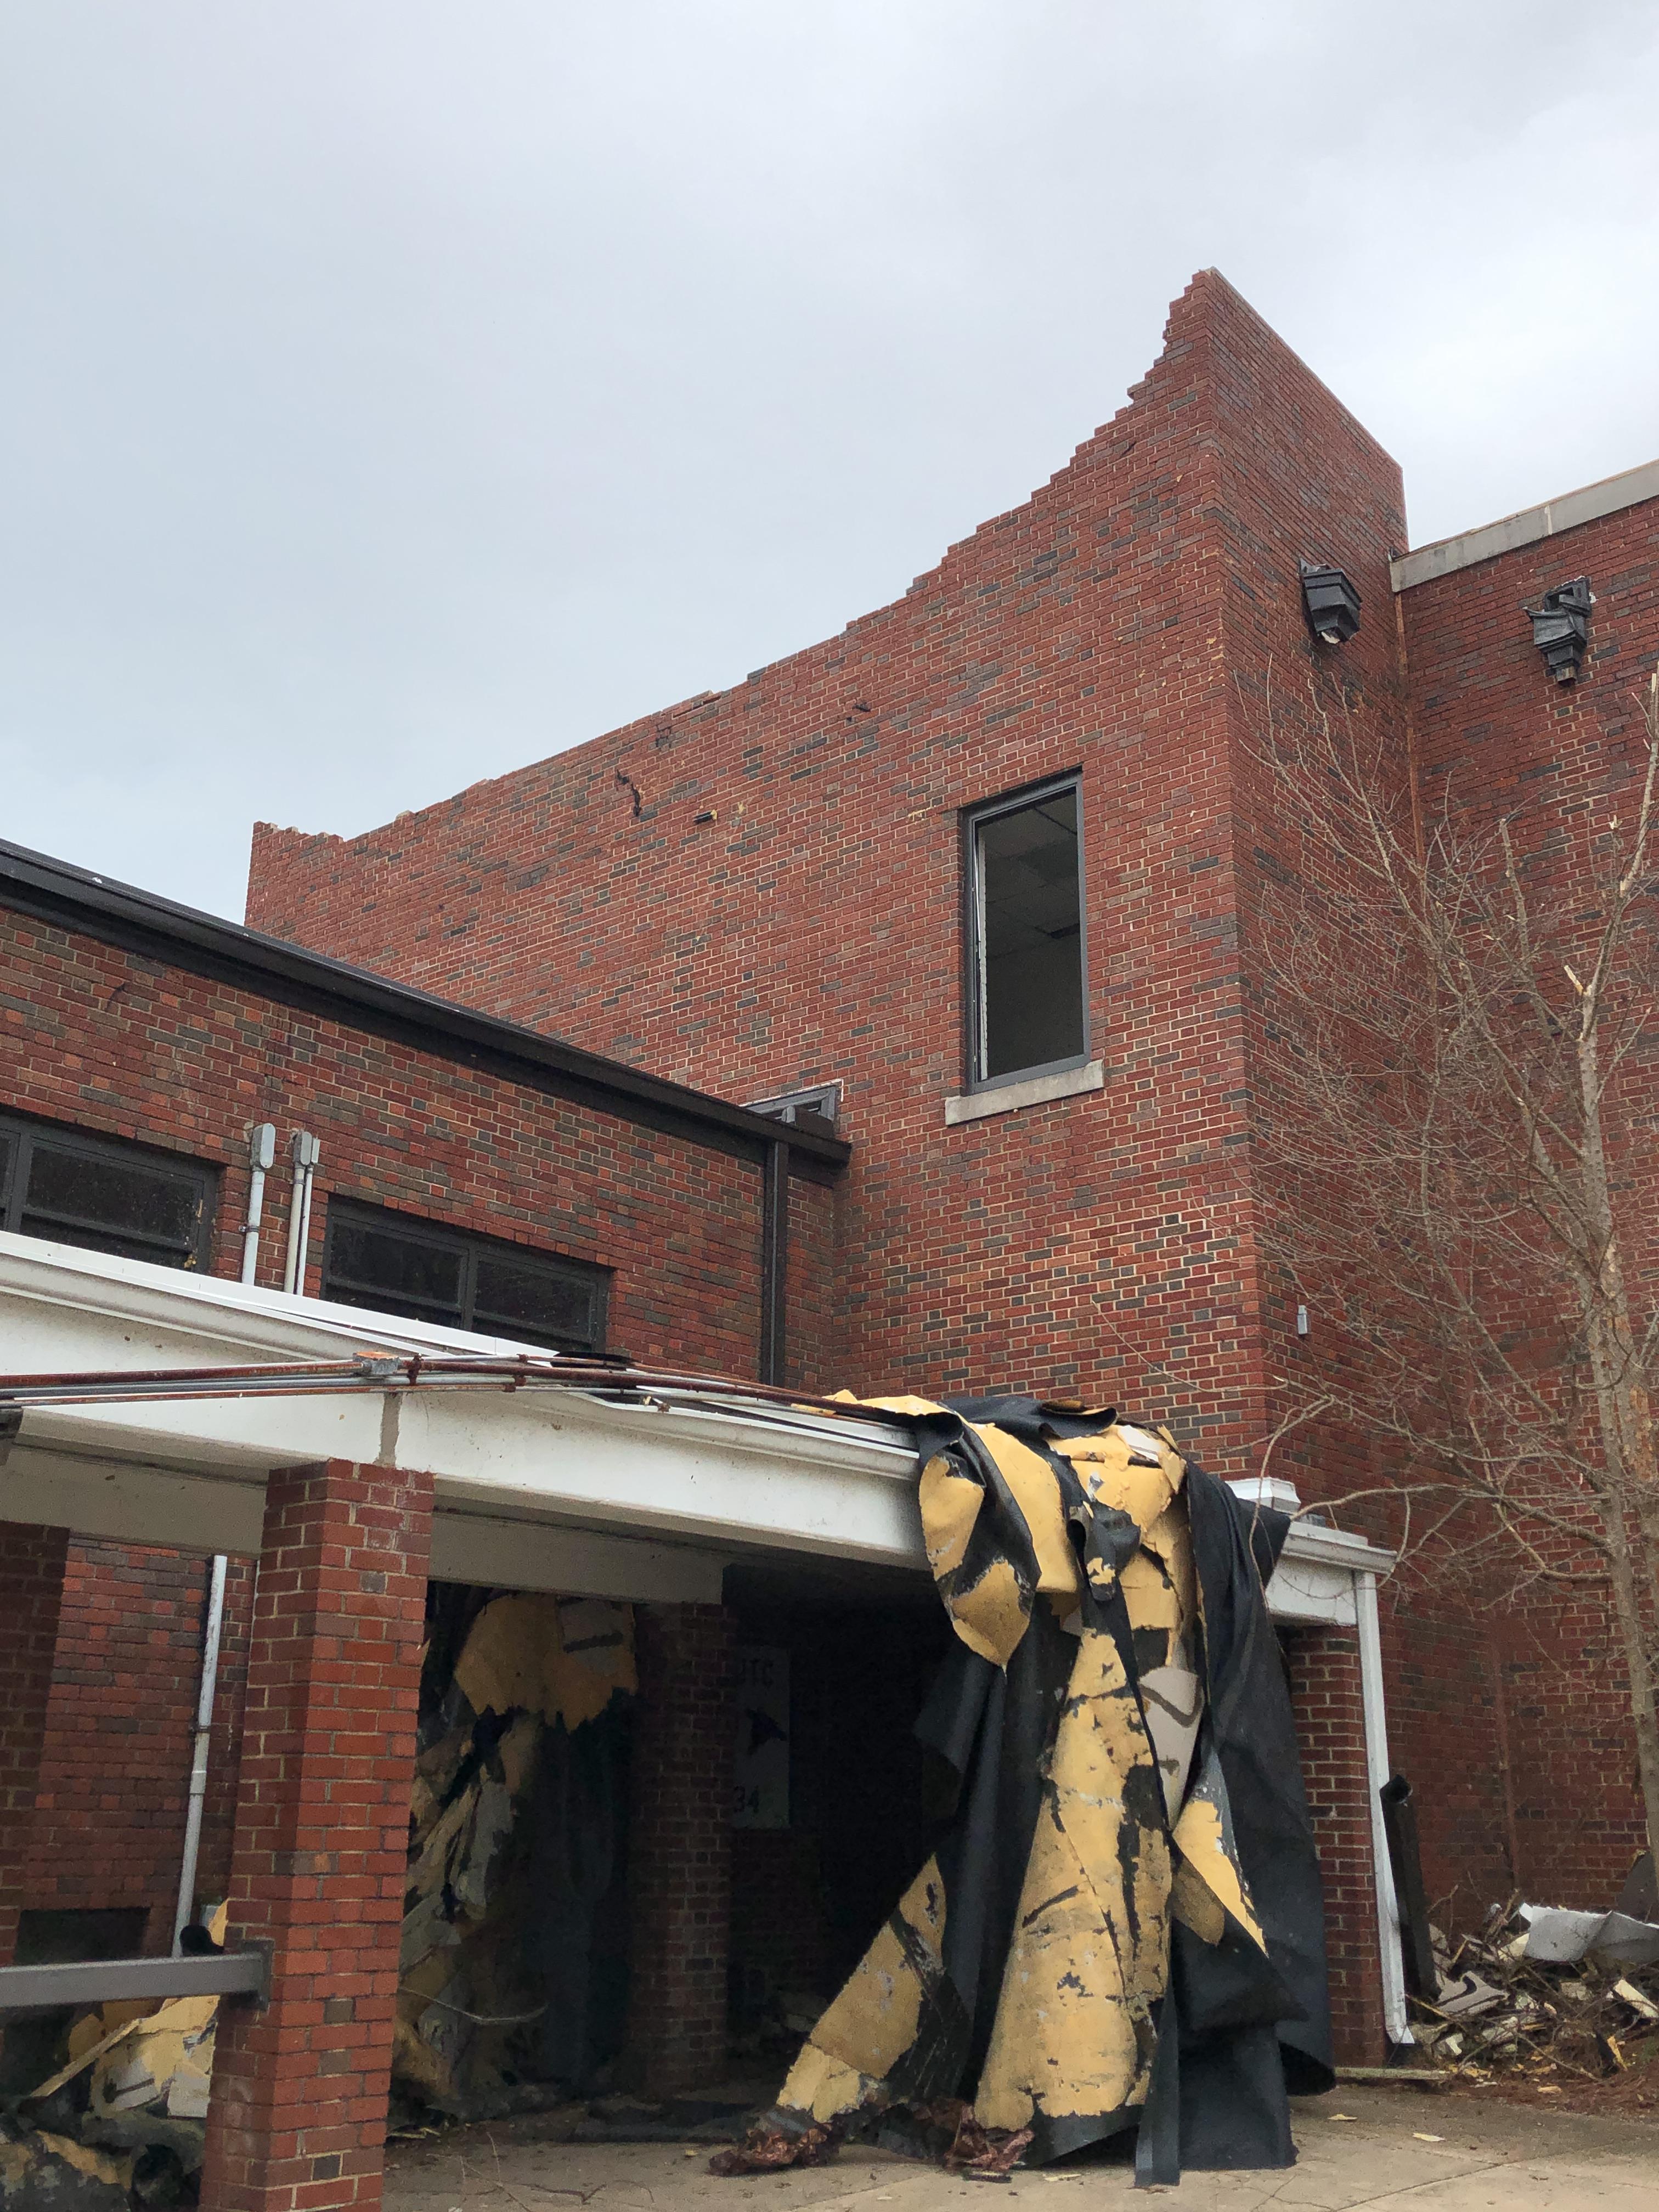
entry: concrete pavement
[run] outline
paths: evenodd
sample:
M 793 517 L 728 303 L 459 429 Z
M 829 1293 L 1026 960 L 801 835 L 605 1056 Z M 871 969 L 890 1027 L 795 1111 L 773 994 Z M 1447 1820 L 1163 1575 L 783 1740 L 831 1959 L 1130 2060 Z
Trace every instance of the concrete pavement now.
M 1121 2151 L 1015 2177 L 1006 2187 L 952 2179 L 935 2169 L 868 2152 L 848 2152 L 829 2167 L 726 2180 L 708 2174 L 708 2145 L 593 2145 L 536 2141 L 533 2119 L 471 2129 L 392 2146 L 386 2212 L 562 2212 L 592 2204 L 598 2212 L 962 2212 L 963 2199 L 991 2199 L 982 2212 L 1088 2212 L 1165 2196 L 1186 2212 L 1659 2212 L 1659 2125 L 1543 2112 L 1480 2100 L 1478 2096 L 1350 2088 L 1296 2106 L 1299 2163 L 1288 2172 L 1190 2175 L 1177 2190 L 1136 2193 Z

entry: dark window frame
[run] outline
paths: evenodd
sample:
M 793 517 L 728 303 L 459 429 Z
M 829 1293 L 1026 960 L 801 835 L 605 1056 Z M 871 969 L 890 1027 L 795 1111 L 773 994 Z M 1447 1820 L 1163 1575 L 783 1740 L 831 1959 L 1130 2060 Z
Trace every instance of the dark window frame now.
M 963 993 L 964 1016 L 963 1080 L 964 1095 L 984 1093 L 1088 1066 L 1091 1057 L 1086 864 L 1082 769 L 1078 767 L 963 808 L 960 817 L 962 904 Z M 1077 876 L 1079 965 L 1079 979 L 1081 1044 L 1077 1054 L 992 1075 L 983 1073 L 986 1050 L 984 991 L 982 984 L 980 832 L 990 822 L 1067 793 L 1074 798 L 1077 822 Z
M 466 1230 L 345 1194 L 330 1193 L 326 1206 L 320 1297 L 366 1310 L 397 1315 L 396 1304 L 368 1303 L 377 1286 L 342 1275 L 335 1265 L 336 1231 L 342 1226 L 366 1228 L 456 1255 L 462 1262 L 459 1319 L 436 1313 L 398 1316 L 436 1326 L 527 1343 L 538 1341 L 520 1326 L 474 1326 L 478 1261 L 492 1259 L 587 1289 L 592 1297 L 592 1340 L 562 1335 L 540 1348 L 604 1356 L 607 1339 L 612 1269 L 535 1245 Z M 338 1299 L 337 1288 L 343 1285 L 357 1295 Z M 541 1336 L 552 1340 L 557 1333 L 547 1330 Z
M 105 1251 L 113 1256 L 134 1256 L 112 1251 L 112 1244 L 153 1243 L 164 1249 L 161 1238 L 148 1239 L 141 1233 L 109 1229 L 110 1244 L 102 1244 L 23 1227 L 29 1181 L 27 1169 L 36 1143 L 107 1168 L 144 1166 L 195 1187 L 197 1208 L 193 1236 L 179 1249 L 185 1255 L 175 1261 L 154 1257 L 146 1263 L 173 1267 L 179 1272 L 209 1273 L 222 1171 L 219 1165 L 144 1142 L 5 1109 L 0 1112 L 0 1140 L 11 1139 L 0 1168 L 0 1228 L 45 1242 L 58 1241 L 77 1249 Z M 89 1216 L 76 1219 L 73 1225 L 94 1231 L 100 1225 Z
M 837 1080 L 751 1102 L 746 1110 L 793 1127 L 816 1127 L 820 1121 L 832 1133 L 838 1121 L 842 1085 Z M 813 1117 L 803 1124 L 802 1115 Z

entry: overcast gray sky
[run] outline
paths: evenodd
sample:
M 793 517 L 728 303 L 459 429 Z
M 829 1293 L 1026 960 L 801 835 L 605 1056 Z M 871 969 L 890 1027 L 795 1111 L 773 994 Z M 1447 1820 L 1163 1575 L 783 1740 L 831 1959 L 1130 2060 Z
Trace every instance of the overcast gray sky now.
M 1200 265 L 1221 268 L 1406 465 L 1413 543 L 1443 534 L 1659 455 L 1659 7 L 1651 0 L 3 0 L 0 19 L 0 834 L 237 916 L 254 817 L 351 833 L 761 665 L 890 599 L 982 519 L 1019 501 L 1115 408 L 1157 350 L 1166 304 Z

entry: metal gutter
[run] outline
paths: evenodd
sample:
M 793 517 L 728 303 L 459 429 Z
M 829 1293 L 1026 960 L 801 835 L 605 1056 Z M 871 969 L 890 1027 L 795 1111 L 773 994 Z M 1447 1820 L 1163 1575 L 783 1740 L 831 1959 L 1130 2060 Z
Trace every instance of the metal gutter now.
M 791 1171 L 827 1180 L 846 1166 L 852 1151 L 847 1141 L 778 1121 L 506 1020 L 488 1015 L 0 839 L 0 905 L 440 1057 L 708 1148 L 766 1164 L 778 1147 L 786 1147 Z

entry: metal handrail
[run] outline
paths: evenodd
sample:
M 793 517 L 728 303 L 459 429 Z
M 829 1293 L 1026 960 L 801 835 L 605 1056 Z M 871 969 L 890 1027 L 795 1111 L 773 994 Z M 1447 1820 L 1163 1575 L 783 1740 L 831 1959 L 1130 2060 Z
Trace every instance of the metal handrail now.
M 83 2005 L 136 1999 L 161 2002 L 178 1997 L 204 1996 L 268 1997 L 270 1960 L 264 1949 L 246 1949 L 220 1954 L 0 1966 L 0 2017 L 47 2007 Z

